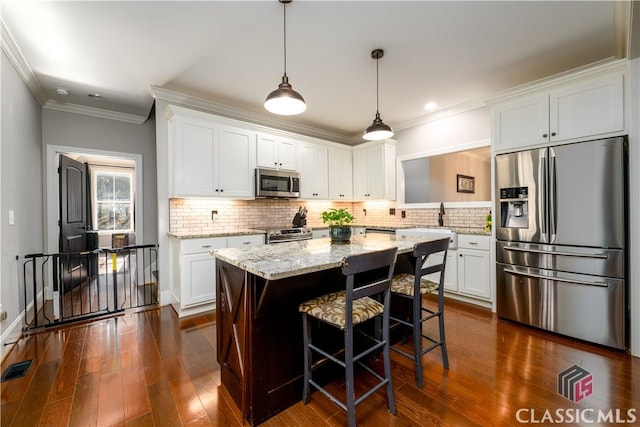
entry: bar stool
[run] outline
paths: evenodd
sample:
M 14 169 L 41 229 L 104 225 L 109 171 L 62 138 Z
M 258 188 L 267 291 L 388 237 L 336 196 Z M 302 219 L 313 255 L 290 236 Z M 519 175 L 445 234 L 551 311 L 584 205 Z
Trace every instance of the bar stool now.
M 389 413 L 396 415 L 396 411 L 392 385 L 390 362 L 389 340 L 390 286 L 396 257 L 397 247 L 379 251 L 345 257 L 342 262 L 342 273 L 346 278 L 346 290 L 327 294 L 300 304 L 299 310 L 302 314 L 303 324 L 304 364 L 304 383 L 302 400 L 305 404 L 309 402 L 310 386 L 315 387 L 341 408 L 347 412 L 349 427 L 356 426 L 355 406 L 386 384 Z M 343 360 L 312 343 L 310 316 L 344 331 L 344 356 Z M 326 361 L 331 361 L 345 368 L 346 392 L 346 404 L 328 391 L 312 378 L 312 372 Z M 378 380 L 377 384 L 356 399 L 354 384 L 354 362 L 361 366 Z M 381 349 L 383 353 L 384 378 L 362 362 L 362 358 Z M 371 335 L 354 326 L 382 316 L 382 340 L 377 330 Z M 366 336 L 367 348 L 354 355 L 354 331 Z M 324 359 L 312 367 L 312 352 L 320 354 Z M 380 327 L 377 320 L 375 326 Z
M 415 361 L 415 374 L 417 386 L 422 389 L 423 384 L 422 355 L 440 346 L 445 370 L 449 368 L 445 337 L 445 331 L 443 311 L 444 301 L 443 293 L 445 269 L 449 242 L 449 237 L 436 240 L 414 244 L 413 255 L 416 259 L 415 270 L 414 274 L 403 273 L 394 275 L 391 287 L 391 294 L 412 300 L 412 310 L 411 321 L 390 316 L 391 321 L 396 322 L 412 329 L 413 341 L 413 354 L 408 353 L 395 346 L 391 346 L 391 349 Z M 422 334 L 422 323 L 435 318 L 439 321 L 439 335 L 438 339 Z M 422 307 L 422 296 L 425 294 L 437 292 L 437 309 L 433 310 Z M 434 273 L 440 273 L 439 283 L 428 280 L 425 276 Z M 441 253 L 442 261 L 435 264 L 429 258 L 432 254 Z M 431 345 L 426 348 L 422 349 L 422 337 L 431 342 Z

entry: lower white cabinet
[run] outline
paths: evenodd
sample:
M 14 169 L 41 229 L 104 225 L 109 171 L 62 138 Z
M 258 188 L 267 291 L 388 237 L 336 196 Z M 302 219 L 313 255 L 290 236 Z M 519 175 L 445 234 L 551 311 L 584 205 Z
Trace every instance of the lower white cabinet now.
M 448 291 L 458 292 L 457 253 L 457 250 L 449 250 L 447 253 L 447 259 L 445 267 L 444 289 Z M 434 254 L 426 261 L 428 266 L 439 264 L 442 262 L 443 254 Z M 440 277 L 440 273 L 434 273 L 426 277 L 433 282 L 439 283 Z
M 191 241 L 181 243 L 180 270 L 180 280 L 181 284 L 180 295 L 180 307 L 184 308 L 203 303 L 211 302 L 215 300 L 215 284 L 216 280 L 215 273 L 215 259 L 210 255 L 209 250 L 215 249 L 219 249 L 227 247 L 227 238 L 200 239 L 194 239 L 199 242 Z
M 216 262 L 214 257 L 210 254 L 210 250 L 232 247 L 238 247 L 259 245 L 265 243 L 265 235 L 261 234 L 251 235 L 188 239 L 179 239 L 179 246 L 178 268 L 179 272 L 179 287 L 174 290 L 174 296 L 178 300 L 175 308 L 179 316 L 193 314 L 213 308 L 205 305 L 215 302 L 216 294 Z M 200 310 L 194 309 L 203 306 Z
M 458 235 L 457 261 L 458 291 L 459 293 L 482 298 L 487 300 L 491 298 L 491 290 L 490 285 L 491 281 L 490 244 L 491 239 L 489 236 L 475 235 Z

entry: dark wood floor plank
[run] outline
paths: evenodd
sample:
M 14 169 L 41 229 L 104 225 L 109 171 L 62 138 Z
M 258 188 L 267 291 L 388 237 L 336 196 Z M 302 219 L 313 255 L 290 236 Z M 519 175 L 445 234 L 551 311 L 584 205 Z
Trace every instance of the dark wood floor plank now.
M 20 426 L 26 426 L 37 425 L 44 410 L 49 392 L 51 388 L 60 362 L 56 360 L 40 364 L 34 372 L 32 380 L 19 408 L 13 420 L 13 425 Z
M 157 425 L 178 426 L 182 424 L 176 404 L 171 393 L 171 389 L 168 380 L 164 379 L 149 386 L 149 394 L 154 422 Z
M 90 372 L 79 376 L 74 395 L 69 424 L 70 427 L 81 427 L 93 425 L 97 425 L 98 396 L 100 372 Z
M 46 405 L 39 424 L 42 427 L 62 427 L 67 426 L 70 415 L 72 405 L 73 397 L 69 395 L 69 397 L 57 400 Z
M 29 358 L 34 360 L 27 376 L 2 383 L 1 426 L 48 425 L 91 426 L 114 425 L 139 426 L 244 426 L 238 408 L 220 382 L 220 372 L 215 353 L 215 314 L 211 312 L 179 320 L 170 306 L 154 310 L 142 311 L 32 334 L 22 339 L 3 360 L 2 367 Z M 634 408 L 640 415 L 640 360 L 622 352 L 583 343 L 499 319 L 491 311 L 447 300 L 445 311 L 450 370 L 444 370 L 439 349 L 424 356 L 424 388 L 416 388 L 412 361 L 392 352 L 392 365 L 397 415 L 388 414 L 385 390 L 380 390 L 357 407 L 358 425 L 421 426 L 517 426 L 516 411 L 526 407 L 541 414 L 546 410 L 573 408 L 602 410 Z M 309 404 L 298 403 L 264 423 L 266 427 L 295 426 L 341 426 L 346 424 L 346 414 L 322 394 L 314 392 Z M 573 403 L 557 393 L 557 373 L 574 364 L 582 366 L 593 374 L 593 394 L 581 402 Z M 373 380 L 358 373 L 356 388 L 359 394 Z M 333 391 L 344 394 L 344 381 L 334 380 L 327 386 Z M 379 359 L 371 364 L 377 371 L 381 368 Z M 434 326 L 429 325 L 424 330 L 433 331 Z

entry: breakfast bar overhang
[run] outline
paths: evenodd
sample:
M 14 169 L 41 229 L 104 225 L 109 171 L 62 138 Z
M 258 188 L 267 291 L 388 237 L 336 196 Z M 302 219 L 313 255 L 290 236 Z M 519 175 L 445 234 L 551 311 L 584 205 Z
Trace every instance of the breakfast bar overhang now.
M 394 247 L 399 248 L 395 271 L 413 271 L 410 254 L 416 242 L 428 240 L 420 237 L 412 238 L 389 235 L 365 235 L 352 237 L 349 244 L 332 244 L 330 239 L 319 239 L 273 245 L 220 249 L 212 253 L 216 258 L 217 291 L 216 309 L 217 357 L 221 372 L 221 382 L 242 413 L 243 418 L 253 426 L 263 422 L 301 399 L 303 372 L 302 322 L 298 307 L 300 303 L 316 296 L 345 287 L 340 268 L 343 257 Z

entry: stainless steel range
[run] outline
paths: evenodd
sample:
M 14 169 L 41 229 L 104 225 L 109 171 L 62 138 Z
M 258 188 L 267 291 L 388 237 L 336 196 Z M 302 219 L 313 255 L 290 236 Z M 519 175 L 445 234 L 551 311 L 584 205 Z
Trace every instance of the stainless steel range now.
M 303 227 L 293 227 L 291 228 L 283 228 L 271 229 L 267 230 L 266 239 L 266 244 L 280 243 L 312 239 L 312 232 L 311 228 Z

